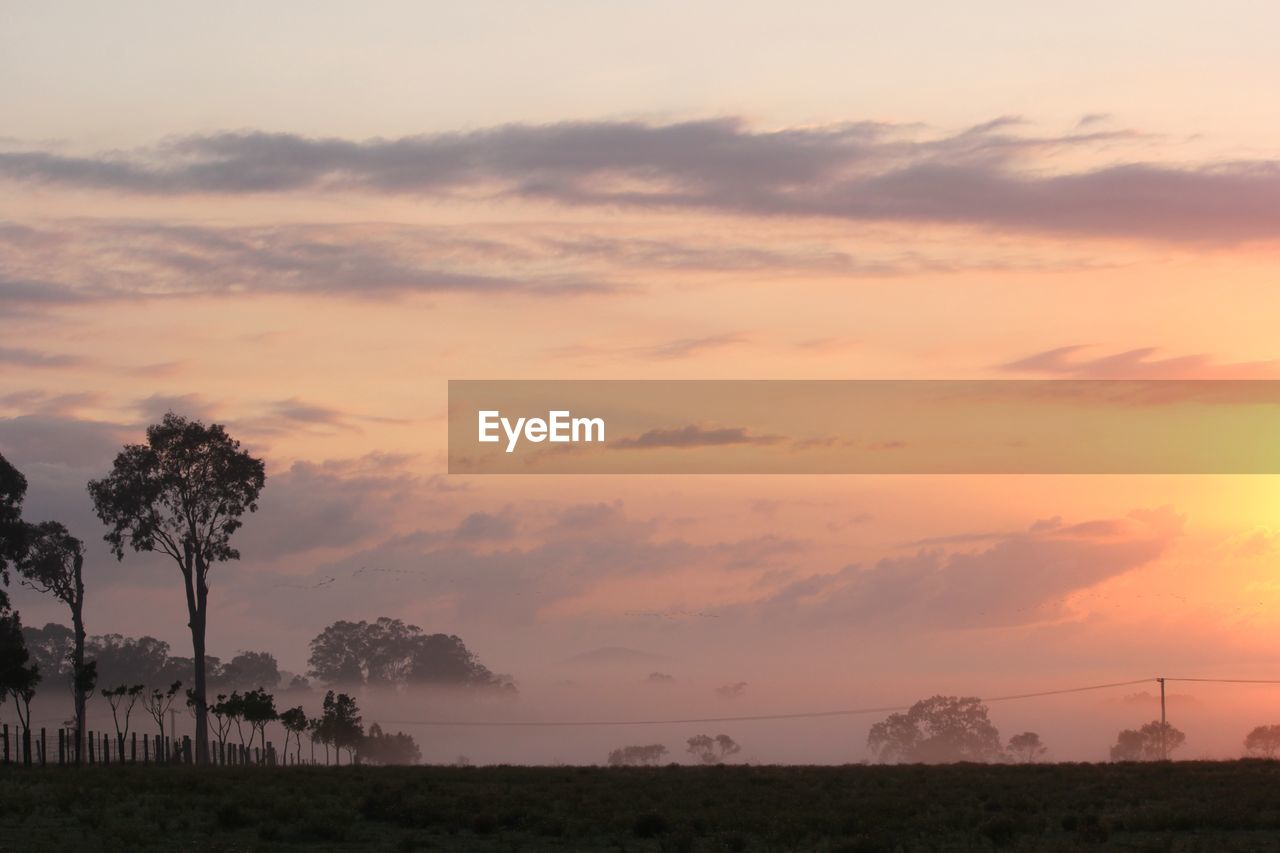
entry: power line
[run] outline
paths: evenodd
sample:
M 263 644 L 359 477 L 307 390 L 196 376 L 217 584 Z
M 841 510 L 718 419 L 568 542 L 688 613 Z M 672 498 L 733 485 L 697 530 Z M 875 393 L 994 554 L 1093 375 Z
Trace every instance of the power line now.
M 550 728 L 585 727 L 609 727 L 698 724 L 810 719 L 908 711 L 910 705 L 897 705 L 823 711 L 716 717 L 619 720 L 531 721 L 423 720 L 389 720 L 387 725 L 412 725 L 434 727 L 499 728 L 508 727 Z M 978 699 L 983 702 L 1009 701 L 1098 690 L 1154 682 L 1156 678 L 1145 678 L 1127 681 L 1090 685 Z

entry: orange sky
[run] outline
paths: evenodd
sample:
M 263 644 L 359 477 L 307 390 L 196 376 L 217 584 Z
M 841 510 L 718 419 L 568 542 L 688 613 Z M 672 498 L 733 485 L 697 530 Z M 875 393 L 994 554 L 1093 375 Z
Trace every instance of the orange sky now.
M 450 477 L 445 474 L 446 381 L 452 378 L 1280 378 L 1275 328 L 1280 312 L 1280 121 L 1267 95 L 1276 75 L 1274 11 L 1251 4 L 1207 17 L 1203 4 L 1160 4 L 1158 16 L 1089 3 L 1068 21 L 994 2 L 958 22 L 955 12 L 875 11 L 861 21 L 842 5 L 699 7 L 679 32 L 662 12 L 489 6 L 428 21 L 390 3 L 414 27 L 374 28 L 372 12 L 284 14 L 229 5 L 198 28 L 142 3 L 107 21 L 95 10 L 8 10 L 0 34 L 0 448 L 31 480 L 30 510 L 100 540 L 82 485 L 167 408 L 222 422 L 269 462 L 262 512 L 242 531 L 242 562 L 217 569 L 209 645 L 215 653 L 269 647 L 288 669 L 304 670 L 307 641 L 333 619 L 390 615 L 463 636 L 485 663 L 535 690 L 565 678 L 557 663 L 593 647 L 624 646 L 655 654 L 700 697 L 722 683 L 750 682 L 741 711 L 851 699 L 831 669 L 872 679 L 882 699 L 909 699 L 941 689 L 988 691 L 1184 671 L 1242 677 L 1278 675 L 1280 486 L 1274 477 Z M 114 561 L 92 546 L 90 632 L 152 633 L 185 648 L 179 584 L 157 557 Z M 62 614 L 24 592 L 15 597 L 29 624 Z M 876 49 L 867 27 L 894 36 L 901 50 Z

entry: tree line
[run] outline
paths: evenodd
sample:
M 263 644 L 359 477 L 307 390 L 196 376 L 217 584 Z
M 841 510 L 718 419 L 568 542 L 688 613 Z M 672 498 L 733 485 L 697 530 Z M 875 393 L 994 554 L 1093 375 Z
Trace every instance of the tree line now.
M 152 637 L 132 638 L 117 634 L 88 636 L 85 624 L 84 543 L 58 521 L 26 521 L 22 512 L 27 479 L 0 454 L 0 703 L 13 700 L 21 728 L 30 736 L 30 707 L 40 683 L 69 685 L 74 702 L 74 755 L 78 764 L 86 745 L 86 706 L 96 687 L 110 709 L 121 742 L 136 708 L 144 708 L 164 734 L 164 717 L 176 699 L 182 701 L 195 719 L 194 761 L 203 764 L 211 762 L 210 734 L 224 751 L 231 726 L 265 744 L 265 725 L 279 720 L 300 759 L 302 735 L 328 751 L 378 763 L 398 763 L 419 753 L 409 735 L 384 733 L 375 723 L 365 733 L 355 701 L 347 692 L 327 691 L 318 717 L 307 717 L 300 705 L 277 712 L 272 690 L 310 691 L 310 682 L 300 674 L 283 681 L 275 656 L 263 651 L 242 651 L 226 662 L 207 653 L 208 603 L 213 567 L 241 556 L 231 541 L 246 514 L 254 512 L 266 479 L 264 461 L 250 455 L 220 424 L 207 425 L 170 412 L 146 430 L 146 442 L 123 447 L 105 477 L 87 483 L 95 511 L 108 530 L 103 537 L 118 561 L 129 550 L 167 556 L 182 583 L 192 644 L 191 657 L 170 654 L 169 644 Z M 373 622 L 335 621 L 312 640 L 309 675 L 337 688 L 450 685 L 515 690 L 511 677 L 491 673 L 456 635 L 429 634 L 400 620 L 383 617 Z M 42 628 L 24 628 L 7 592 L 13 572 L 23 585 L 54 597 L 68 608 L 71 626 L 49 623 Z

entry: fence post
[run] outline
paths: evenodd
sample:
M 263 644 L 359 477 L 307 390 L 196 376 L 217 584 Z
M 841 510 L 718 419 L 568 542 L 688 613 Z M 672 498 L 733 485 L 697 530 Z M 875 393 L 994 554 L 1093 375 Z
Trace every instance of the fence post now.
M 87 731 L 86 734 L 87 756 L 89 765 L 93 765 L 95 762 L 95 739 L 93 731 Z
M 7 765 L 10 763 L 9 730 L 8 724 L 3 724 L 3 763 Z
M 137 757 L 137 736 L 136 731 L 131 734 L 131 754 L 130 759 L 131 763 L 136 763 Z
M 65 729 L 59 727 L 58 734 L 58 763 L 60 766 L 64 764 L 65 754 Z
M 149 736 L 144 735 L 143 742 L 143 753 L 144 765 L 149 764 Z
M 32 760 L 31 734 L 29 725 L 23 727 L 22 735 L 23 743 L 23 762 L 24 766 L 31 766 Z
M 117 756 L 120 763 L 125 763 L 125 741 L 123 733 L 117 733 L 117 741 L 118 747 Z
M 42 727 L 40 731 L 40 748 L 41 766 L 47 766 L 47 747 L 46 728 Z
M 184 763 L 189 764 L 193 764 L 192 743 L 190 736 L 183 735 L 182 747 L 184 755 Z

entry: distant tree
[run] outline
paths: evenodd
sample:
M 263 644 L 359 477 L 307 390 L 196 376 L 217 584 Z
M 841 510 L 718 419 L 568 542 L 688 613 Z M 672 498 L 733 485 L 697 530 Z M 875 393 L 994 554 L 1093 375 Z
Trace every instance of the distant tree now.
M 1024 732 L 1010 738 L 1007 749 L 1012 759 L 1025 763 L 1032 763 L 1047 753 L 1047 748 L 1043 744 L 1039 735 L 1034 732 Z
M 126 545 L 137 551 L 163 552 L 175 561 L 183 578 L 193 647 L 197 763 L 209 762 L 205 657 L 209 573 L 214 563 L 240 558 L 230 541 L 246 512 L 256 511 L 258 497 L 265 482 L 264 462 L 251 456 L 217 424 L 209 426 L 171 413 L 147 429 L 147 444 L 127 445 L 117 456 L 107 477 L 88 484 L 96 512 L 109 529 L 106 538 L 118 559 L 122 559 Z
M 258 688 L 247 692 L 241 697 L 241 716 L 251 726 L 250 745 L 251 747 L 255 731 L 259 736 L 260 746 L 264 754 L 266 750 L 265 735 L 265 729 L 268 724 L 278 718 L 273 696 L 262 688 Z
M 77 748 L 74 752 L 78 764 L 85 747 L 86 708 L 88 695 L 92 691 L 97 675 L 96 665 L 86 659 L 86 633 L 84 621 L 83 543 L 58 522 L 45 522 L 28 526 L 26 550 L 16 564 L 24 584 L 44 594 L 51 594 L 69 607 L 72 624 L 72 648 L 70 654 L 70 671 L 73 691 Z
M 106 698 L 111 708 L 114 723 L 118 740 L 122 744 L 129 733 L 131 713 L 144 692 L 144 685 L 135 685 L 120 685 L 114 688 L 101 690 L 101 695 Z M 123 713 L 123 728 L 120 718 Z
M 181 686 L 181 682 L 174 681 L 166 691 L 154 687 L 149 694 L 144 694 L 143 700 L 144 708 L 157 725 L 159 729 L 161 743 L 163 743 L 166 735 L 165 718 Z
M 301 705 L 285 710 L 279 714 L 280 721 L 285 730 L 284 754 L 287 755 L 290 735 L 295 739 L 297 760 L 301 764 L 301 735 L 307 731 L 309 721 Z
M 713 738 L 708 735 L 702 734 L 687 739 L 687 751 L 704 764 L 712 764 L 723 763 L 726 758 L 741 751 L 741 747 L 728 735 L 720 734 Z
M 142 683 L 149 686 L 171 683 L 173 679 L 165 680 L 170 660 L 168 643 L 149 636 L 144 636 L 136 639 L 118 634 L 90 636 L 87 641 L 87 654 L 96 659 L 99 680 L 105 683 Z
M 379 725 L 374 723 L 360 742 L 357 753 L 360 762 L 378 765 L 416 765 L 421 759 L 421 752 L 413 738 L 406 733 L 385 734 Z
M 938 695 L 916 703 L 905 713 L 895 713 L 871 728 L 867 745 L 880 761 L 899 762 L 942 763 L 964 761 L 991 761 L 999 758 L 1002 750 L 999 732 L 989 720 L 987 707 L 977 698 Z
M 350 760 L 354 760 L 355 752 L 364 734 L 362 719 L 356 701 L 346 693 L 335 694 L 331 689 L 324 698 L 321 728 L 327 738 L 326 742 L 332 744 L 337 752 L 337 763 L 340 764 L 340 751 L 346 748 Z
M 1153 721 L 1136 730 L 1122 730 L 1117 737 L 1117 742 L 1110 750 L 1111 761 L 1151 761 L 1163 759 L 1185 743 L 1185 734 L 1168 723 L 1162 725 L 1160 721 Z M 1163 754 L 1161 735 L 1163 729 Z
M 317 743 L 323 744 L 325 751 L 325 765 L 329 764 L 329 742 L 324 720 L 318 716 L 307 720 L 307 731 L 311 745 L 311 761 L 314 765 L 316 761 L 315 748 Z
M 514 689 L 509 680 L 494 674 L 480 663 L 459 637 L 442 634 L 425 634 L 419 626 L 405 624 L 402 620 L 382 617 L 371 623 L 339 620 L 326 628 L 311 641 L 310 675 L 327 684 L 337 686 L 397 686 L 406 684 L 491 687 Z
M 195 666 L 192 658 L 183 656 L 168 656 L 156 677 L 162 683 L 169 683 L 175 680 L 181 681 L 185 684 L 191 683 L 194 678 Z M 223 665 L 219 657 L 206 655 L 204 660 L 207 683 L 219 683 L 222 679 Z M 197 704 L 193 702 L 191 706 L 194 712 Z M 191 691 L 194 696 L 194 688 Z
M 1251 756 L 1273 759 L 1280 750 L 1280 725 L 1262 725 L 1249 732 L 1244 741 L 1244 746 L 1247 754 Z
M 69 688 L 72 684 L 71 658 L 74 650 L 74 634 L 71 629 L 59 623 L 50 622 L 41 627 L 25 626 L 22 630 L 25 643 L 33 661 L 38 664 L 45 683 L 56 681 L 65 681 Z
M 274 656 L 268 652 L 242 651 L 221 667 L 218 680 L 227 687 L 233 689 L 246 689 L 256 687 L 274 689 L 280 684 L 281 676 L 277 662 Z
M 661 744 L 627 746 L 611 751 L 608 756 L 608 765 L 613 766 L 651 766 L 659 762 L 668 752 L 667 747 Z

